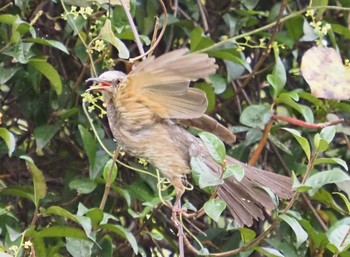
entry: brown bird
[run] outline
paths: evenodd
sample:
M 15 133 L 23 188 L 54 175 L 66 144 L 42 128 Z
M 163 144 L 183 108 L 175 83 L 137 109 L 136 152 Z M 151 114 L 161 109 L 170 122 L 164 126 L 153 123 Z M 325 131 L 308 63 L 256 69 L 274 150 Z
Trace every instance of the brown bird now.
M 176 191 L 176 203 L 180 202 L 181 197 L 185 190 L 182 180 L 183 176 L 191 172 L 190 158 L 197 158 L 207 165 L 213 174 L 220 178 L 222 174 L 222 166 L 214 161 L 201 139 L 195 136 L 178 124 L 178 122 L 200 127 L 208 127 L 213 131 L 217 131 L 220 138 L 229 143 L 233 142 L 235 138 L 231 132 L 211 118 L 204 114 L 207 107 L 207 99 L 205 93 L 198 89 L 189 87 L 190 82 L 206 77 L 216 72 L 217 66 L 214 58 L 209 58 L 207 54 L 200 53 L 188 54 L 188 49 L 180 49 L 165 54 L 157 58 L 153 56 L 148 58 L 140 63 L 127 75 L 119 71 L 106 71 L 97 78 L 91 78 L 86 81 L 99 82 L 97 86 L 93 86 L 88 90 L 98 90 L 104 93 L 104 100 L 106 104 L 109 124 L 114 137 L 124 150 L 133 156 L 142 157 L 158 169 L 163 175 L 169 179 Z M 290 178 L 249 166 L 228 156 L 225 163 L 241 165 L 245 171 L 245 176 L 240 182 L 232 176 L 224 180 L 223 184 L 218 186 L 217 193 L 220 198 L 226 201 L 229 210 L 239 225 L 251 226 L 254 220 L 263 219 L 264 215 L 262 209 L 272 210 L 275 206 L 271 198 L 262 187 L 270 188 L 274 193 L 283 198 L 290 198 L 292 193 L 292 183 Z

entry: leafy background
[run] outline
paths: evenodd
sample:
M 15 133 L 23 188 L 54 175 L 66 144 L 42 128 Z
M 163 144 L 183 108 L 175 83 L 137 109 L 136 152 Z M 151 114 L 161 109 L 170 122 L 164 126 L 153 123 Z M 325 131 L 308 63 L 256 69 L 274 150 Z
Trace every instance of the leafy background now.
M 128 59 L 139 55 L 130 23 L 124 9 L 118 1 L 0 1 L 0 246 L 0 256 L 174 256 L 178 252 L 176 228 L 171 220 L 171 210 L 161 201 L 173 199 L 174 193 L 171 187 L 162 190 L 160 199 L 155 170 L 143 161 L 126 155 L 119 155 L 116 166 L 111 156 L 116 147 L 98 98 L 88 99 L 81 96 L 87 88 L 86 79 L 109 69 L 130 70 Z M 265 221 L 257 222 L 252 228 L 237 228 L 228 213 L 221 211 L 216 202 L 208 201 L 211 196 L 197 187 L 183 196 L 188 209 L 200 208 L 205 204 L 207 214 L 197 219 L 184 219 L 184 224 L 194 237 L 187 235 L 191 244 L 202 254 L 222 252 L 224 256 L 349 256 L 350 239 L 349 194 L 350 183 L 347 168 L 349 157 L 349 102 L 315 98 L 299 71 L 302 55 L 311 47 L 320 43 L 337 49 L 345 62 L 349 56 L 350 32 L 349 0 L 285 1 L 234 0 L 166 1 L 167 20 L 158 0 L 133 0 L 125 3 L 130 7 L 127 12 L 134 18 L 143 48 L 148 49 L 165 23 L 166 31 L 153 53 L 157 56 L 169 50 L 187 46 L 192 51 L 203 51 L 216 58 L 220 68 L 209 80 L 197 82 L 194 86 L 205 91 L 209 100 L 208 113 L 237 133 L 237 143 L 227 147 L 227 154 L 246 162 L 287 175 L 296 177 L 301 183 L 295 182 L 296 192 L 292 200 L 280 203 L 280 210 L 285 210 L 278 218 L 275 213 Z M 187 249 L 186 257 L 198 254 L 195 250 Z M 225 154 L 213 144 L 211 150 Z M 328 121 L 338 125 L 323 128 Z M 327 74 L 326 65 L 318 69 Z M 147 170 L 152 176 L 139 171 Z M 333 122 L 344 118 L 342 123 Z

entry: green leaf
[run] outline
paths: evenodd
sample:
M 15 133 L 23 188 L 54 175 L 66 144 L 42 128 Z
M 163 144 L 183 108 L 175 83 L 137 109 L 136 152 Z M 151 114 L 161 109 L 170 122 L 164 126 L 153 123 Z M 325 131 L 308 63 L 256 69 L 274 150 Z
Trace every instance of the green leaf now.
M 154 193 L 146 183 L 142 181 L 138 180 L 133 183 L 128 187 L 128 191 L 129 191 L 137 198 L 143 201 L 150 202 L 155 198 Z
M 335 247 L 337 251 L 334 253 L 341 253 L 347 251 L 350 247 L 350 232 L 349 234 L 350 228 L 350 218 L 348 217 L 337 222 L 331 227 L 330 227 L 326 233 L 332 247 L 327 246 L 329 247 L 327 248 L 332 249 Z
M 105 234 L 102 239 L 98 242 L 98 244 L 100 247 L 98 250 L 98 254 L 97 252 L 96 256 L 107 257 L 113 257 L 113 251 L 115 247 L 113 241 L 112 237 L 110 235 L 106 234 Z
M 219 94 L 223 93 L 226 89 L 226 86 L 227 84 L 225 80 L 221 75 L 217 74 L 211 74 L 213 75 L 209 75 L 209 78 L 212 83 L 212 85 L 214 88 L 214 92 L 215 94 Z
M 319 6 L 317 7 L 324 6 L 324 8 L 318 8 L 317 11 L 315 19 L 318 20 L 320 20 L 322 17 L 327 8 L 328 3 L 329 5 L 329 0 L 314 0 L 310 2 L 310 6 L 311 8 L 314 7 Z
M 191 41 L 190 48 L 191 52 L 200 50 L 201 49 L 208 47 L 214 44 L 214 41 L 210 38 L 205 36 L 204 33 L 203 29 L 199 26 L 191 31 L 191 36 L 190 43 Z
M 249 10 L 253 10 L 256 6 L 258 4 L 259 0 L 241 0 L 241 4 L 242 4 Z
M 306 122 L 314 123 L 314 116 L 312 111 L 310 107 L 294 102 L 297 100 L 293 99 L 293 98 L 290 92 L 288 93 L 281 93 L 278 97 L 278 103 L 283 103 L 291 107 L 297 111 L 301 114 L 302 114 Z
M 269 121 L 271 117 L 271 113 L 270 106 L 262 105 L 251 105 L 244 109 L 240 117 L 240 123 L 241 123 L 246 126 L 253 128 L 257 128 L 264 129 L 265 125 Z
M 252 241 L 256 236 L 256 232 L 255 231 L 248 228 L 239 228 L 240 234 L 242 239 L 244 243 L 248 243 Z
M 35 201 L 34 195 L 33 192 L 33 187 L 29 187 L 17 186 L 16 187 L 12 186 L 13 187 L 9 187 L 1 189 L 0 192 L 1 195 L 10 195 L 27 199 L 33 202 Z
M 284 256 L 291 257 L 300 257 L 300 253 L 290 241 L 291 240 L 281 240 L 281 238 L 277 237 L 275 238 L 269 238 L 264 240 L 275 249 L 278 249 Z
M 164 238 L 164 236 L 160 233 L 157 231 L 155 230 L 151 232 L 147 232 L 147 234 L 148 234 L 154 239 L 158 241 L 163 240 Z
M 274 98 L 277 98 L 280 93 L 283 89 L 286 83 L 286 72 L 283 63 L 278 55 L 278 51 L 275 51 L 275 65 L 273 71 L 273 73 L 268 75 L 267 78 L 267 79 L 269 83 L 272 87 L 273 88 L 273 92 L 272 94 Z
M 206 248 L 201 248 L 198 253 L 199 256 L 209 256 L 210 254 L 209 250 Z
M 9 67 L 11 68 L 6 68 L 1 65 L 0 66 L 0 85 L 6 84 L 5 83 L 9 80 L 10 80 L 19 69 L 20 68 Z
M 314 140 L 314 144 L 317 152 L 323 152 L 327 150 L 329 146 L 329 144 L 326 140 L 322 139 L 319 133 L 317 133 L 316 135 L 315 133 Z
M 236 164 L 230 164 L 226 166 L 226 169 L 222 177 L 224 179 L 228 178 L 229 177 L 234 176 L 236 180 L 240 182 L 243 178 L 245 173 L 244 170 L 245 169 L 241 166 Z
M 22 233 L 18 232 L 9 226 L 7 224 L 6 227 L 10 240 L 13 242 L 15 241 L 22 236 Z
M 269 134 L 268 137 L 269 140 L 276 146 L 284 152 L 292 156 L 293 154 L 291 150 L 288 145 L 287 145 L 278 138 L 275 136 L 271 134 Z
M 306 138 L 302 137 L 299 131 L 298 131 L 294 129 L 286 128 L 282 128 L 285 130 L 291 133 L 298 142 L 299 144 L 302 148 L 307 157 L 308 160 L 310 160 L 311 154 L 311 149 L 309 143 Z
M 117 165 L 114 163 L 112 159 L 110 159 L 106 164 L 103 171 L 103 177 L 106 182 L 109 180 L 110 183 L 113 183 L 115 180 L 117 175 L 118 169 Z M 109 178 L 111 179 L 108 179 Z
M 268 247 L 253 247 L 255 250 L 263 254 L 263 256 L 270 257 L 284 257 L 284 255 L 279 251 L 275 249 Z
M 94 237 L 91 235 L 92 229 L 92 225 L 91 221 L 89 217 L 82 216 L 78 214 L 76 215 L 75 216 L 77 220 L 78 220 L 80 225 L 81 225 L 85 232 L 86 236 L 90 239 L 94 241 Z
M 78 238 L 83 239 L 87 239 L 86 235 L 85 234 L 81 229 L 75 228 L 68 226 L 54 226 L 50 227 L 46 227 L 37 232 L 35 231 L 26 233 L 27 236 L 31 236 L 35 235 L 35 237 L 62 237 Z
M 5 216 L 10 217 L 16 221 L 19 222 L 19 221 L 15 215 L 9 211 L 5 209 L 0 207 L 0 216 Z
M 321 204 L 323 204 L 332 208 L 336 211 L 342 214 L 346 213 L 341 206 L 337 203 L 336 199 L 334 199 L 333 195 L 325 189 L 321 188 L 312 196 L 312 200 L 319 202 Z
M 90 165 L 90 169 L 92 169 L 92 167 L 94 167 L 95 160 L 97 148 L 95 140 L 91 133 L 81 125 L 78 125 L 79 130 L 83 141 L 84 150 L 85 150 L 89 160 Z
M 217 223 L 223 211 L 225 210 L 226 206 L 226 202 L 220 199 L 211 199 L 205 203 L 203 207 L 206 214 L 212 219 Z
M 98 208 L 93 208 L 89 210 L 88 211 L 86 214 L 87 217 L 90 218 L 91 221 L 93 225 L 98 225 L 103 220 L 104 214 L 102 210 Z
M 190 210 L 196 212 L 197 210 L 197 209 L 193 204 L 188 201 L 184 201 L 186 202 L 183 204 L 182 203 L 182 208 L 186 210 Z
M 39 201 L 45 197 L 47 190 L 47 188 L 45 178 L 43 174 L 40 169 L 36 166 L 31 158 L 27 156 L 21 156 L 20 158 L 26 161 L 27 168 L 31 171 L 33 179 L 34 191 L 34 203 L 37 208 L 39 207 Z
M 108 18 L 105 22 L 105 23 L 100 32 L 100 33 L 99 37 L 104 40 L 110 43 L 116 48 L 117 48 L 119 55 L 120 58 L 127 59 L 130 57 L 129 51 L 128 50 L 124 43 L 118 38 L 115 36 L 112 30 L 112 25 L 110 20 Z
M 16 143 L 14 135 L 6 129 L 4 128 L 0 128 L 0 137 L 4 140 L 6 144 L 8 149 L 8 153 L 9 157 L 11 157 L 13 152 L 15 149 Z
M 245 71 L 247 67 L 247 65 L 243 66 L 242 60 L 238 57 L 234 56 L 230 57 L 235 60 L 234 61 L 228 60 L 224 60 L 224 64 L 225 63 L 228 75 L 228 80 L 231 81 L 232 81 L 239 78 Z
M 339 195 L 342 199 L 347 208 L 347 212 L 350 213 L 350 202 L 348 198 L 343 194 L 339 192 L 335 192 L 331 194 L 334 194 Z
M 336 127 L 334 126 L 329 126 L 324 128 L 323 128 L 320 133 L 320 137 L 326 141 L 327 143 L 331 143 L 331 142 L 333 139 L 335 135 L 336 131 Z
M 95 190 L 95 189 L 97 185 L 95 182 L 87 178 L 83 178 L 81 179 L 75 179 L 70 182 L 69 185 L 70 188 L 77 191 L 80 194 L 88 194 Z
M 313 175 L 308 178 L 305 183 L 305 186 L 310 186 L 312 189 L 308 193 L 312 196 L 323 186 L 327 184 L 341 182 L 346 181 L 350 181 L 350 178 L 348 174 L 347 174 L 343 171 L 337 168 L 333 168 L 335 169 L 320 172 Z
M 309 237 L 310 242 L 311 241 L 315 248 L 322 249 L 326 248 L 328 241 L 326 234 L 322 232 L 318 232 L 314 227 L 312 227 L 308 220 L 303 219 L 299 221 L 300 223 L 307 232 Z
M 224 180 L 216 176 L 202 160 L 198 157 L 192 157 L 190 162 L 192 171 L 193 178 L 201 189 L 212 186 L 216 186 L 224 183 Z
M 35 251 L 35 255 L 38 256 L 48 256 L 47 249 L 44 242 L 43 238 L 39 237 L 33 237 L 32 240 L 34 247 Z
M 14 46 L 13 48 L 10 48 L 4 51 L 4 55 L 5 54 L 14 58 L 14 61 L 18 62 L 21 64 L 27 64 L 34 55 L 35 54 L 31 51 L 32 43 L 23 43 L 22 41 L 18 41 Z
M 308 235 L 296 219 L 292 217 L 285 214 L 281 214 L 279 217 L 285 221 L 293 230 L 295 234 L 296 238 L 296 247 L 298 248 L 307 240 L 308 236 Z
M 331 158 L 318 158 L 314 161 L 314 165 L 323 164 L 338 164 L 342 166 L 345 170 L 349 170 L 348 169 L 347 163 L 343 160 L 339 158 L 333 157 Z
M 60 126 L 55 124 L 56 125 L 45 125 L 38 127 L 34 130 L 34 137 L 36 141 L 37 147 L 40 150 L 49 142 L 60 128 Z
M 331 24 L 332 30 L 333 31 L 336 33 L 341 35 L 348 39 L 350 39 L 350 31 L 348 27 L 338 24 Z
M 73 221 L 79 224 L 79 222 L 77 218 L 73 214 L 59 206 L 52 206 L 48 208 L 45 213 L 51 215 L 57 215 Z
M 66 47 L 60 42 L 55 40 L 51 40 L 42 38 L 27 38 L 29 39 L 25 39 L 25 43 L 26 42 L 36 43 L 48 46 L 51 46 L 67 54 L 69 54 L 69 53 Z
M 131 233 L 120 225 L 116 225 L 107 224 L 103 225 L 100 225 L 100 228 L 108 230 L 113 232 L 119 235 L 128 240 L 135 254 L 138 254 L 138 247 L 137 242 L 135 238 L 132 233 Z
M 50 82 L 50 83 L 55 91 L 56 91 L 57 95 L 60 95 L 62 91 L 62 83 L 59 75 L 56 69 L 50 64 L 44 60 L 40 59 L 32 59 L 29 61 L 29 65 L 30 65 L 36 69 L 46 77 Z
M 205 92 L 206 96 L 208 100 L 207 110 L 205 111 L 210 112 L 215 108 L 216 102 L 216 96 L 213 89 L 212 85 L 208 84 L 210 83 L 202 82 L 198 82 L 193 86 L 196 88 L 198 88 Z
M 91 256 L 92 252 L 92 249 L 94 245 L 94 243 L 90 241 L 83 239 L 66 237 L 66 248 L 69 253 L 74 257 L 84 257 Z
M 212 134 L 208 132 L 202 132 L 198 133 L 198 134 L 200 138 L 201 138 L 204 143 L 210 154 L 217 163 L 222 164 L 225 159 L 226 155 L 226 151 L 225 146 L 221 140 L 219 138 Z
M 17 18 L 17 16 L 9 14 L 4 14 L 0 15 L 0 23 L 9 24 L 7 25 L 12 25 L 15 21 Z
M 69 14 L 65 17 L 67 17 L 67 22 L 71 28 L 74 32 L 74 36 L 75 36 L 81 31 L 84 26 L 86 22 L 86 20 L 81 16 L 74 16 L 73 14 Z M 78 2 L 83 2 L 81 1 L 80 1 Z

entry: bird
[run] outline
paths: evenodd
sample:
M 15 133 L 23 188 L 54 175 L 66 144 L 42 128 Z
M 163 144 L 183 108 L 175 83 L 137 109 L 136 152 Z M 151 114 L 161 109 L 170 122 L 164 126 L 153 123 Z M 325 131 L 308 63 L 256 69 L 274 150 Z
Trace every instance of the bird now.
M 184 178 L 191 173 L 191 160 L 195 158 L 205 164 L 209 169 L 213 176 L 221 179 L 223 167 L 213 159 L 201 138 L 189 132 L 186 125 L 208 128 L 213 131 L 218 131 L 218 137 L 226 143 L 234 143 L 235 137 L 231 131 L 212 118 L 205 114 L 208 102 L 205 92 L 201 90 L 190 86 L 191 82 L 206 78 L 210 75 L 215 73 L 218 67 L 214 58 L 210 57 L 205 53 L 189 53 L 188 48 L 181 48 L 164 54 L 158 57 L 150 56 L 133 66 L 129 74 L 114 70 L 106 71 L 98 77 L 89 78 L 87 82 L 93 81 L 94 83 L 88 90 L 102 92 L 106 107 L 108 122 L 114 138 L 124 151 L 133 156 L 142 158 L 159 170 L 170 182 L 175 189 L 176 197 L 174 207 L 181 201 L 181 197 L 185 191 Z M 268 188 L 281 198 L 288 199 L 292 196 L 292 181 L 289 177 L 250 166 L 227 155 L 225 161 L 227 165 L 232 164 L 241 166 L 245 170 L 243 179 L 239 181 L 233 176 L 225 179 L 223 184 L 217 186 L 216 192 L 218 197 L 226 202 L 229 211 L 239 226 L 252 226 L 256 220 L 263 220 L 265 217 L 263 209 L 270 211 L 275 209 L 275 203 L 264 188 Z

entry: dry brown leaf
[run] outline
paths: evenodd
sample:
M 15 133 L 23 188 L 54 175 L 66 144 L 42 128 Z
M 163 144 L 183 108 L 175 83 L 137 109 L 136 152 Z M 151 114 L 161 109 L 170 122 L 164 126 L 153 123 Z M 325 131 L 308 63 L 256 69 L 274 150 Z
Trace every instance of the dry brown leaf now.
M 340 55 L 335 49 L 317 46 L 319 47 L 313 47 L 304 54 L 301 65 L 301 71 L 304 78 L 311 88 L 311 94 L 319 98 L 342 100 L 350 99 L 350 67 L 344 65 Z

